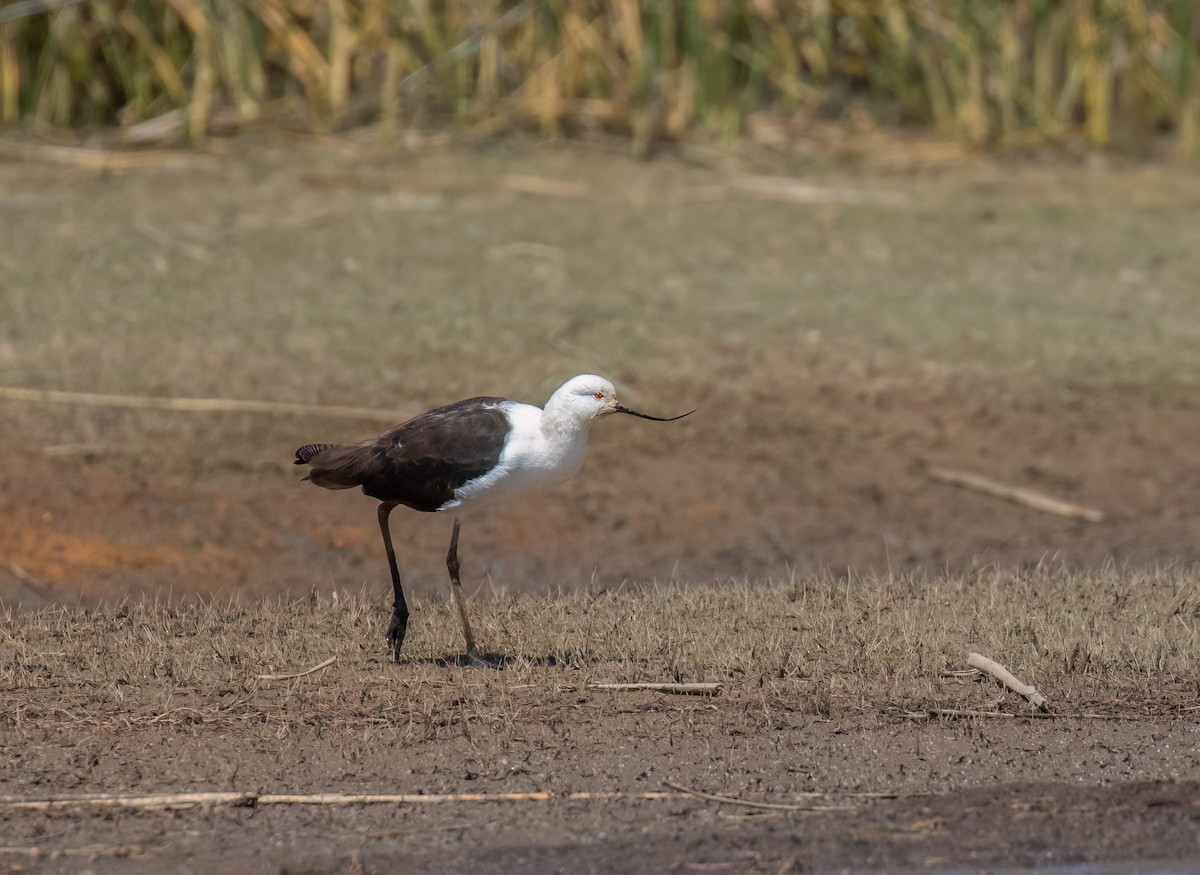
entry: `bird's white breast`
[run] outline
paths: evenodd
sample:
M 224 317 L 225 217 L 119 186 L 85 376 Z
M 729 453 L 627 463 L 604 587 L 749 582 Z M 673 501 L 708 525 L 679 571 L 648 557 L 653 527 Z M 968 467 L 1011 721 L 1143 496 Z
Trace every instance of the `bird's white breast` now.
M 542 427 L 542 410 L 534 406 L 515 402 L 505 402 L 502 406 L 512 427 L 496 467 L 487 473 L 467 482 L 456 490 L 454 499 L 438 509 L 447 510 L 469 503 L 473 506 L 497 503 L 524 493 L 563 482 L 578 472 L 586 455 L 586 429 L 570 434 L 558 432 L 547 436 Z

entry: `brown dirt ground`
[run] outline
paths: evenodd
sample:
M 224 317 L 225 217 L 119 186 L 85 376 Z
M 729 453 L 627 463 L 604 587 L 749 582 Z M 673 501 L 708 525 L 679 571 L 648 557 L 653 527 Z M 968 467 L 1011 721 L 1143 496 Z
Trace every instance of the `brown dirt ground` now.
M 685 452 L 623 453 L 629 423 L 602 422 L 588 466 L 572 485 L 467 522 L 462 546 L 469 590 L 530 591 L 632 580 L 809 575 L 825 569 L 854 572 L 967 570 L 991 564 L 1028 567 L 1047 561 L 1073 568 L 1097 567 L 1108 560 L 1133 567 L 1200 561 L 1200 475 L 1189 447 L 1200 428 L 1200 410 L 1185 399 L 1160 400 L 1130 392 L 1079 393 L 1054 409 L 999 396 L 972 385 L 895 386 L 880 377 L 810 374 L 798 376 L 783 408 L 777 397 L 745 401 L 776 405 L 746 455 L 735 458 L 722 446 L 703 446 L 703 422 L 683 435 Z M 26 604 L 160 592 L 248 597 L 387 582 L 371 502 L 355 492 L 327 493 L 302 483 L 292 467 L 240 470 L 226 464 L 130 475 L 121 459 L 45 457 L 36 447 L 17 445 L 0 462 L 0 593 Z M 1062 519 L 934 482 L 923 473 L 925 462 L 993 476 L 1106 511 L 1109 519 L 1097 525 Z M 448 523 L 440 518 L 401 512 L 393 525 L 398 553 L 416 593 L 442 592 Z M 321 425 L 296 425 L 297 444 Z
M 3 814 L 8 871 L 185 872 L 189 871 L 342 872 L 631 872 L 702 871 L 753 873 L 828 871 L 1133 871 L 1186 872 L 1200 865 L 1200 782 L 1158 776 L 1197 773 L 1195 724 L 1125 725 L 1041 724 L 907 725 L 887 721 L 809 720 L 771 731 L 729 735 L 711 708 L 675 706 L 648 694 L 626 701 L 627 715 L 576 721 L 568 743 L 497 749 L 484 737 L 413 748 L 391 744 L 385 732 L 364 747 L 334 733 L 284 740 L 230 733 L 214 738 L 185 731 L 39 735 L 22 761 L 22 796 L 91 790 L 98 786 L 216 789 L 287 785 L 292 791 L 343 792 L 496 793 L 627 788 L 627 792 L 660 791 L 665 775 L 686 787 L 730 786 L 745 801 L 808 805 L 835 810 L 779 812 L 691 799 L 486 802 L 394 806 L 215 808 L 171 812 L 37 813 Z M 666 731 L 684 720 L 691 742 Z M 868 792 L 897 793 L 893 799 L 854 796 Z M 793 796 L 816 787 L 827 796 Z
M 1194 579 L 1183 573 L 1140 580 L 1141 599 L 1131 600 L 1128 578 L 1037 572 L 1021 578 L 999 572 L 938 582 L 915 579 L 730 586 L 485 601 L 474 608 L 477 635 L 509 659 L 502 670 L 456 665 L 460 639 L 450 609 L 432 600 L 418 601 L 403 663 L 393 665 L 380 640 L 385 610 L 376 596 L 318 596 L 289 602 L 138 604 L 93 611 L 52 609 L 7 616 L 0 627 L 9 657 L 0 667 L 0 794 L 17 800 L 198 791 L 445 794 L 566 793 L 625 794 L 619 798 L 332 806 L 211 807 L 176 811 L 13 811 L 0 803 L 5 855 L 15 870 L 108 871 L 428 872 L 891 871 L 1188 871 L 1200 862 L 1200 733 L 1196 718 Z M 1040 685 L 1063 717 L 1023 717 L 1023 703 L 988 682 L 951 673 L 970 646 L 995 654 Z M 665 678 L 721 681 L 721 695 L 705 698 L 593 689 L 590 683 Z M 643 799 L 672 785 L 733 797 L 739 805 L 691 798 Z M 324 662 L 332 654 L 337 662 L 298 679 L 258 679 Z M 931 708 L 986 713 L 961 719 L 930 717 Z M 802 806 L 813 810 L 755 809 L 754 804 Z
M 26 636 L 14 671 L 38 675 L 65 650 L 73 670 L 26 693 L 20 681 L 0 691 L 0 795 L 24 799 L 103 793 L 131 794 L 215 790 L 303 793 L 660 793 L 668 782 L 746 801 L 831 808 L 826 811 L 781 811 L 681 798 L 469 802 L 425 805 L 213 807 L 163 812 L 0 812 L 1 860 L 10 872 L 144 872 L 257 871 L 272 873 L 476 872 L 501 873 L 1002 871 L 1007 872 L 1188 872 L 1200 866 L 1200 727 L 1195 720 L 1195 676 L 1150 677 L 1118 694 L 1087 672 L 1045 689 L 1064 710 L 1123 714 L 1127 720 L 991 718 L 915 721 L 902 712 L 932 706 L 1021 712 L 1020 704 L 990 685 L 950 680 L 890 699 L 853 678 L 823 687 L 808 676 L 763 695 L 761 679 L 725 673 L 726 691 L 714 700 L 580 690 L 581 682 L 611 669 L 554 658 L 502 672 L 453 666 L 456 630 L 449 610 L 427 599 L 415 605 L 419 622 L 442 629 L 431 655 L 419 626 L 405 665 L 390 664 L 379 637 L 387 609 L 372 595 L 349 653 L 338 656 L 351 672 L 278 683 L 266 708 L 253 684 L 198 682 L 178 665 L 206 658 L 205 637 L 168 640 L 175 659 L 139 661 L 142 677 L 119 667 L 157 629 L 132 624 L 111 646 L 130 649 L 126 658 L 72 642 L 68 616 L 63 638 Z M 239 672 L 294 670 L 314 663 L 325 642 L 279 657 L 278 645 L 310 631 L 288 619 L 243 635 Z M 538 655 L 537 646 L 503 641 L 495 624 L 484 621 L 481 637 L 507 654 Z M 643 658 L 632 678 L 658 679 L 673 657 Z M 815 650 L 794 656 L 804 672 L 822 672 Z M 502 627 L 528 634 L 537 618 L 520 617 Z M 862 609 L 883 625 L 898 620 L 891 611 Z M 848 666 L 853 658 L 837 651 L 825 665 Z M 684 680 L 698 677 L 685 662 L 674 669 Z M 5 638 L 23 627 L 18 613 Z M 661 637 L 638 622 L 638 635 Z M 1059 665 L 1069 657 L 1051 645 Z
M 404 807 L 213 809 L 162 813 L 1 813 L 0 863 L 11 871 L 524 872 L 1063 871 L 1200 871 L 1200 782 L 1194 673 L 1178 679 L 1167 710 L 1148 707 L 1127 720 L 985 720 L 914 722 L 879 702 L 823 714 L 799 687 L 776 701 L 774 719 L 750 718 L 737 695 L 706 701 L 637 694 L 618 700 L 576 690 L 498 691 L 491 672 L 438 663 L 446 654 L 426 658 L 450 685 L 486 687 L 529 719 L 502 732 L 470 731 L 462 690 L 433 701 L 423 730 L 307 719 L 303 697 L 292 703 L 294 722 L 216 723 L 186 719 L 187 708 L 216 709 L 237 690 L 165 693 L 156 724 L 80 719 L 73 686 L 49 687 L 39 717 L 13 718 L 28 701 L 19 684 L 5 689 L 0 793 L 28 798 L 68 793 L 260 788 L 271 791 L 464 792 L 661 790 L 664 780 L 753 801 L 787 802 L 814 791 L 837 812 L 777 812 L 693 800 L 495 803 Z M 799 358 L 754 362 L 775 381 L 737 400 L 746 430 L 738 442 L 713 425 L 724 411 L 709 404 L 681 429 L 678 453 L 612 421 L 599 425 L 587 468 L 569 487 L 467 524 L 463 570 L 476 597 L 586 587 L 598 592 L 631 579 L 685 582 L 908 570 L 924 575 L 1038 565 L 1143 567 L 1200 562 L 1200 472 L 1193 453 L 1200 415 L 1194 396 L 1074 385 L 1026 397 L 985 378 L 936 372 L 917 378 Z M 248 463 L 179 454 L 169 439 L 133 455 L 101 450 L 49 455 L 44 440 L 6 433 L 0 461 L 0 597 L 6 605 L 93 604 L 131 594 L 214 595 L 233 600 L 387 586 L 370 503 L 357 494 L 320 492 L 302 483 L 287 461 L 295 445 L 322 437 L 329 424 L 298 419 L 273 448 Z M 1046 515 L 929 481 L 925 463 L 972 470 L 1105 510 L 1109 519 L 1094 526 Z M 394 529 L 412 591 L 421 597 L 443 594 L 445 520 L 409 515 Z M 85 693 L 121 712 L 122 683 Z M 404 673 L 371 650 L 367 667 L 378 675 Z

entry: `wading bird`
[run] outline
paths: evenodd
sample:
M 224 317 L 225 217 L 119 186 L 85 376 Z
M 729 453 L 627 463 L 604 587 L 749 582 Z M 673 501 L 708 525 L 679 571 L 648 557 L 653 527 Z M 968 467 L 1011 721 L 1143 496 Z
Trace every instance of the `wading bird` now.
M 499 503 L 524 493 L 563 482 L 578 472 L 586 455 L 588 431 L 594 420 L 617 412 L 655 421 L 674 421 L 695 411 L 668 418 L 648 416 L 617 403 L 614 385 L 598 375 L 580 375 L 568 381 L 553 393 L 543 409 L 499 397 L 476 397 L 431 410 L 377 436 L 352 445 L 308 444 L 295 451 L 295 464 L 308 464 L 312 469 L 304 479 L 327 489 L 361 488 L 363 493 L 379 501 L 378 520 L 390 569 L 394 593 L 393 612 L 386 637 L 397 662 L 406 631 L 409 615 L 389 530 L 389 515 L 398 504 L 423 512 L 454 512 L 453 531 L 446 562 L 451 582 L 451 597 L 461 619 L 468 658 L 479 660 L 462 595 L 457 548 L 462 516 L 469 509 Z

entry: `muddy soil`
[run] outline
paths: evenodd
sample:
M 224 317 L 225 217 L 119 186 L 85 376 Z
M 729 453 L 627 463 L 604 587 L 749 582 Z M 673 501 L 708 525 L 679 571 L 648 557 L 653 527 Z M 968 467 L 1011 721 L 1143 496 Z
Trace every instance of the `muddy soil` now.
M 29 732 L 3 792 L 25 798 L 104 791 L 128 794 L 190 790 L 443 794 L 622 792 L 633 798 L 471 801 L 408 805 L 212 807 L 175 811 L 3 812 L 6 864 L 14 871 L 161 872 L 252 871 L 288 873 L 477 871 L 490 873 L 707 871 L 753 873 L 853 871 L 1195 871 L 1200 864 L 1200 739 L 1194 722 L 1011 721 L 917 724 L 876 718 L 808 720 L 755 734 L 725 735 L 719 706 L 679 706 L 649 694 L 631 698 L 622 714 L 558 703 L 575 721 L 568 739 L 496 745 L 485 735 L 405 748 L 383 731 L 369 739 L 326 731 L 285 738 L 163 730 L 75 733 Z M 682 797 L 663 783 L 737 797 L 744 802 L 794 806 L 797 810 L 761 808 Z M 637 798 L 643 793 L 669 793 L 669 798 Z

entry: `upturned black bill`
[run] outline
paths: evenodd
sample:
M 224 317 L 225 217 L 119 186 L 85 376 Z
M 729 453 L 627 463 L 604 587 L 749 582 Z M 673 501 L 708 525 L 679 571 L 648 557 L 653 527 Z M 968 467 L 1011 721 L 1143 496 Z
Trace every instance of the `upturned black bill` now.
M 664 422 L 677 420 L 690 415 L 697 411 L 695 410 L 676 416 L 664 418 L 649 415 L 638 412 L 619 404 L 615 408 L 616 412 L 650 420 Z

